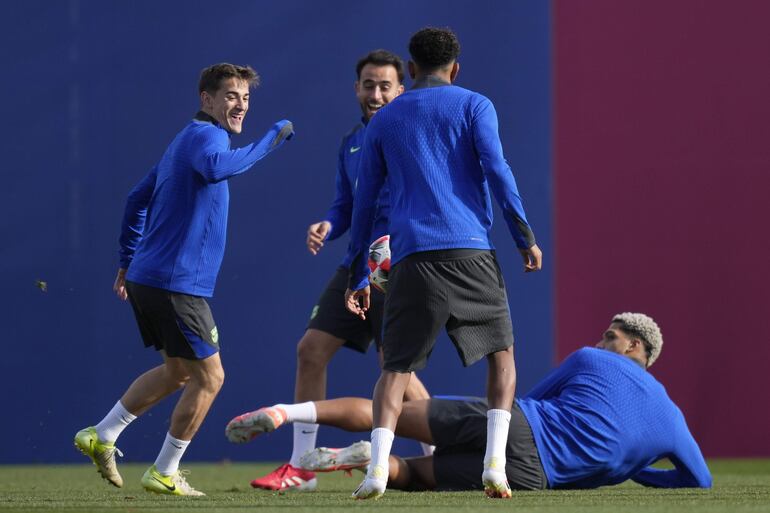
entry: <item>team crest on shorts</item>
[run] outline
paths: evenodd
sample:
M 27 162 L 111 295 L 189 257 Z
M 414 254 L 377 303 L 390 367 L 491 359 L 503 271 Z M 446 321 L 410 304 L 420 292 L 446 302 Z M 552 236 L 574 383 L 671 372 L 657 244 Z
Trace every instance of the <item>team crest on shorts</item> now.
M 215 326 L 210 330 L 211 338 L 214 344 L 218 344 L 218 331 L 216 326 Z

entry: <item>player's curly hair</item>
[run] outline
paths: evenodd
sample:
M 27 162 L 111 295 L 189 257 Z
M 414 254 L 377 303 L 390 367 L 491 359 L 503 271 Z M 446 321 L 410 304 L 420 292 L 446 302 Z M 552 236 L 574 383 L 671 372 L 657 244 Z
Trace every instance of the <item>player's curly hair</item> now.
M 382 49 L 378 49 L 370 52 L 357 62 L 356 69 L 357 78 L 360 80 L 362 69 L 368 64 L 372 64 L 376 66 L 392 66 L 395 68 L 400 83 L 403 83 L 404 79 L 404 67 L 402 59 L 397 55 L 387 50 Z
M 247 65 L 243 66 L 226 63 L 219 63 L 208 67 L 202 70 L 199 83 L 199 93 L 205 91 L 213 95 L 219 90 L 222 81 L 231 78 L 237 78 L 246 81 L 251 88 L 259 85 L 260 78 L 258 74 L 254 69 Z
M 621 324 L 620 329 L 629 336 L 640 338 L 645 344 L 647 355 L 647 367 L 649 368 L 656 360 L 659 356 L 662 350 L 663 341 L 661 332 L 656 322 L 650 317 L 641 313 L 635 313 L 625 312 L 614 316 L 612 322 Z
M 409 52 L 413 60 L 422 70 L 430 72 L 443 67 L 457 60 L 460 53 L 460 44 L 455 34 L 448 28 L 442 28 L 428 27 L 422 29 L 414 34 L 410 40 L 409 47 Z

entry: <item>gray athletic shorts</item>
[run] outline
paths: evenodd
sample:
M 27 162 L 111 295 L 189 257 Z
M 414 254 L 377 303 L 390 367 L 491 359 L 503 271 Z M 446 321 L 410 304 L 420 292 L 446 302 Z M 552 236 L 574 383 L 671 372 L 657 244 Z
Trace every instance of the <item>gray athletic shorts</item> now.
M 348 270 L 343 267 L 339 267 L 327 285 L 313 309 L 307 328 L 321 330 L 345 341 L 345 346 L 365 354 L 374 338 L 377 347 L 381 347 L 382 337 L 382 323 L 384 296 L 378 291 L 372 289 L 370 308 L 366 313 L 366 319 L 362 320 L 345 307 L 344 297 L 348 283 Z
M 153 346 L 157 350 L 164 350 L 168 357 L 179 357 L 190 360 L 202 360 L 219 352 L 218 333 L 209 305 L 204 298 L 170 291 L 127 281 L 126 289 L 146 348 Z
M 489 354 L 507 349 L 513 345 L 512 325 L 504 282 L 493 251 L 467 249 L 416 252 L 397 263 L 390 271 L 389 286 L 385 301 L 383 349 L 384 353 L 384 369 L 396 372 L 410 372 L 424 368 L 431 353 L 440 330 L 444 327 L 455 346 L 464 366 L 468 366 Z
M 436 449 L 433 460 L 435 478 L 438 490 L 446 491 L 483 489 L 481 478 L 486 447 L 487 421 L 486 413 L 488 409 L 486 400 L 473 398 L 451 399 L 432 398 L 430 402 L 428 416 L 429 425 Z M 525 490 L 547 489 L 547 482 L 529 424 L 515 401 L 512 409 L 506 453 L 506 474 L 512 489 Z

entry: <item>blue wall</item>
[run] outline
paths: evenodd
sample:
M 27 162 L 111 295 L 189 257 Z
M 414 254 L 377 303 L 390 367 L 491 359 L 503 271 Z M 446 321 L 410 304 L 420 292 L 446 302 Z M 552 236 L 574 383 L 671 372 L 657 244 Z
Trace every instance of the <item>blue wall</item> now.
M 304 249 L 305 226 L 321 217 L 332 200 L 336 152 L 340 138 L 360 115 L 353 93 L 354 62 L 370 49 L 384 47 L 405 55 L 409 35 L 425 25 L 452 26 L 463 44 L 459 85 L 482 92 L 496 102 L 505 152 L 514 169 L 545 258 L 545 272 L 524 276 L 519 258 L 499 216 L 494 235 L 508 286 L 515 329 L 520 392 L 524 392 L 550 367 L 553 346 L 550 133 L 550 24 L 548 3 L 538 0 L 511 2 L 473 1 L 309 2 L 106 2 L 70 0 L 15 3 L 5 6 L 6 29 L 0 33 L 0 43 L 6 52 L 1 88 L 3 107 L 0 272 L 4 352 L 0 368 L 4 422 L 0 423 L 0 462 L 82 462 L 70 443 L 75 430 L 99 421 L 137 374 L 158 363 L 155 352 L 143 349 L 129 306 L 117 300 L 110 290 L 117 266 L 117 237 L 126 193 L 159 158 L 169 141 L 197 109 L 197 77 L 201 68 L 218 61 L 252 64 L 264 78 L 254 96 L 243 134 L 233 140 L 236 146 L 248 143 L 280 118 L 292 119 L 298 132 L 294 140 L 246 174 L 232 180 L 228 248 L 211 305 L 218 324 L 227 376 L 225 386 L 185 459 L 286 459 L 290 450 L 290 428 L 243 448 L 229 445 L 222 434 L 225 423 L 236 413 L 293 398 L 295 348 L 316 298 L 343 254 L 345 242 L 331 244 L 316 258 Z M 464 371 L 447 339 L 443 336 L 422 378 L 433 393 L 484 394 L 485 362 Z M 370 395 L 378 373 L 376 356 L 342 351 L 331 364 L 328 395 Z M 167 400 L 133 424 L 119 441 L 128 462 L 153 460 L 166 430 L 173 400 Z M 318 444 L 338 445 L 363 437 L 322 429 Z M 47 293 L 35 286 L 38 279 L 48 282 Z M 404 453 L 415 449 L 402 443 Z

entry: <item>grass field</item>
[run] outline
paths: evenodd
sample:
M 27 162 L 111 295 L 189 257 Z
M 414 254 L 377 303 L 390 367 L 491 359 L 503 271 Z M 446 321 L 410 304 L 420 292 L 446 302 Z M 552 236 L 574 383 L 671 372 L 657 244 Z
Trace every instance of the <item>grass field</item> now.
M 205 511 L 209 513 L 253 510 L 291 512 L 321 511 L 327 513 L 365 508 L 380 512 L 417 510 L 421 513 L 457 512 L 500 509 L 533 512 L 686 512 L 711 513 L 770 512 L 770 460 L 716 460 L 709 462 L 714 478 L 714 488 L 710 490 L 660 490 L 644 488 L 631 483 L 589 491 L 517 492 L 511 501 L 485 499 L 481 492 L 433 493 L 407 493 L 390 491 L 379 501 L 354 501 L 349 496 L 361 478 L 357 472 L 352 479 L 339 473 L 321 475 L 317 492 L 281 494 L 254 490 L 248 484 L 250 479 L 274 468 L 267 464 L 192 464 L 187 466 L 192 472 L 189 477 L 191 483 L 209 495 L 202 498 L 176 498 L 149 494 L 140 489 L 139 478 L 147 466 L 133 464 L 120 466 L 127 485 L 121 490 L 105 485 L 91 465 L 0 466 L 0 509 L 17 512 L 46 510 L 80 512 L 132 512 Z

